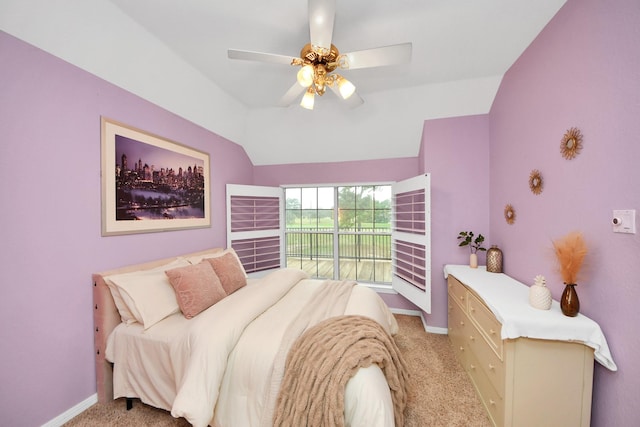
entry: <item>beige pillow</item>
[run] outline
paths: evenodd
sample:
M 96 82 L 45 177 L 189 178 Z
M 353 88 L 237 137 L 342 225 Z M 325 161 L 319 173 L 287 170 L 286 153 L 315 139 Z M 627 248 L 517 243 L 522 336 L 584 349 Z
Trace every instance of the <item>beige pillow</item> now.
M 219 279 L 210 263 L 203 261 L 198 264 L 181 267 L 166 271 L 166 274 L 175 292 L 179 307 L 185 317 L 190 319 L 213 305 L 228 295 L 223 288 Z
M 164 266 L 152 269 L 110 276 L 111 282 L 118 288 L 121 298 L 137 321 L 143 325 L 144 329 L 147 329 L 173 313 L 177 313 L 180 309 L 173 289 L 164 270 L 190 265 L 186 260 L 176 260 Z
M 227 295 L 229 295 L 243 287 L 247 284 L 247 279 L 244 270 L 235 253 L 227 252 L 225 255 L 211 258 L 205 258 L 205 261 L 210 263 L 219 279 Z
M 119 288 L 106 276 L 104 279 L 110 291 L 116 306 L 121 318 L 121 321 L 127 324 L 131 324 L 137 322 L 137 320 L 122 298 Z
M 213 258 L 222 257 L 230 253 L 235 257 L 237 261 L 244 276 L 248 277 L 240 260 L 237 254 L 233 248 L 228 248 L 214 253 L 210 253 L 205 255 L 198 255 L 191 257 L 187 258 L 191 264 L 197 264 L 204 259 L 208 259 Z
M 174 268 L 181 266 L 188 265 L 184 259 L 176 259 L 164 265 L 149 270 L 137 271 L 108 276 L 104 277 L 105 282 L 110 290 L 115 303 L 123 323 L 130 324 L 140 321 L 136 318 L 136 314 L 139 315 L 135 309 L 136 308 L 130 309 L 121 294 L 120 289 L 112 280 L 114 278 L 134 278 L 139 276 L 142 272 L 144 276 L 150 272 L 163 272 L 168 269 Z M 135 315 L 133 311 L 136 311 Z

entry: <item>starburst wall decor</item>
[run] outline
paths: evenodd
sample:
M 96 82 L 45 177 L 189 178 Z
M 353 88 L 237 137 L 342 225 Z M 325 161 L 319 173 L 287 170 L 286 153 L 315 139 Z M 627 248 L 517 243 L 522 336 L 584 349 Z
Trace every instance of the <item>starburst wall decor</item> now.
M 529 178 L 529 187 L 533 194 L 538 195 L 542 192 L 543 186 L 543 182 L 541 174 L 539 170 L 535 169 L 531 171 Z
M 511 225 L 515 222 L 515 211 L 512 205 L 508 203 L 505 207 L 504 212 L 504 216 L 507 223 Z
M 574 158 L 578 155 L 581 150 L 583 146 L 583 137 L 579 129 L 575 127 L 572 127 L 565 133 L 561 141 L 560 148 L 562 155 L 565 159 L 570 160 Z

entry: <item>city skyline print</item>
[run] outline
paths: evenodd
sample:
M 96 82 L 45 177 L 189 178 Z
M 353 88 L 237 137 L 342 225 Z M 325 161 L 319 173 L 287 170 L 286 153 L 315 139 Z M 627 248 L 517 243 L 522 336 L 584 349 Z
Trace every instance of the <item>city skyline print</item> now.
M 102 232 L 103 236 L 149 232 L 167 231 L 180 229 L 210 227 L 209 185 L 209 154 L 102 117 Z

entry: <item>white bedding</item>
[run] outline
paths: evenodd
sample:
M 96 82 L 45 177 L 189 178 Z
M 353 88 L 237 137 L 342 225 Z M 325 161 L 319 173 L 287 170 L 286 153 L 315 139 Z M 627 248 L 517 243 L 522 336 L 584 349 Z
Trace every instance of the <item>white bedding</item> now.
M 273 363 L 288 325 L 312 299 L 322 280 L 309 280 L 303 271 L 283 268 L 260 279 L 249 280 L 249 284 L 188 321 L 179 312 L 144 331 L 140 324 L 120 324 L 109 337 L 106 356 L 114 365 L 114 397 L 138 397 L 145 403 L 171 411 L 173 417 L 184 417 L 195 426 L 215 425 L 219 427 L 254 426 L 266 425 L 271 411 L 268 391 L 272 384 L 271 374 Z M 388 387 L 383 374 L 376 365 L 362 370 L 348 383 L 345 395 L 345 424 L 352 426 L 393 426 L 393 408 Z M 375 319 L 391 334 L 397 333 L 397 322 L 379 296 L 368 288 L 356 285 L 351 293 L 344 314 L 361 314 Z

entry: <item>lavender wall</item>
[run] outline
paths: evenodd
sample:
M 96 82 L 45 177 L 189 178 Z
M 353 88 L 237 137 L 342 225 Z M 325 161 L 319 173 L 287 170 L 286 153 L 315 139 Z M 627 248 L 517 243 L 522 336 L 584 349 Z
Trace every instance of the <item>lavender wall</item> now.
M 0 196 L 1 204 L 2 280 L 0 299 L 0 339 L 3 351 L 0 368 L 0 425 L 35 426 L 47 422 L 95 393 L 91 273 L 116 267 L 225 244 L 225 182 L 252 183 L 252 165 L 242 148 L 0 31 L 0 136 Z M 101 237 L 100 119 L 103 115 L 210 153 L 212 228 L 114 237 Z
M 425 121 L 419 158 L 421 171 L 431 173 L 431 222 L 432 234 L 431 238 L 432 254 L 431 258 L 432 270 L 432 312 L 426 319 L 429 326 L 447 328 L 447 290 L 443 272 L 444 264 L 465 264 L 469 262 L 469 249 L 458 247 L 457 235 L 461 231 L 471 231 L 489 238 L 489 215 L 488 211 L 489 189 L 489 121 L 487 115 L 469 116 Z M 484 255 L 479 252 L 479 262 L 484 263 Z
M 613 209 L 640 209 L 640 167 L 640 119 L 640 3 L 636 0 L 620 0 L 613 3 L 595 0 L 569 0 L 505 76 L 490 114 L 491 145 L 490 204 L 491 239 L 504 249 L 506 273 L 529 285 L 537 274 L 544 274 L 556 300 L 560 297 L 563 286 L 554 266 L 551 241 L 573 230 L 582 231 L 590 248 L 584 277 L 580 280 L 577 289 L 581 304 L 581 312 L 599 322 L 606 336 L 619 370 L 611 373 L 597 363 L 595 368 L 592 426 L 636 426 L 640 417 L 640 407 L 632 400 L 640 385 L 640 366 L 636 360 L 640 350 L 640 340 L 636 331 L 640 323 L 640 234 L 614 234 L 610 223 Z M 575 125 L 584 134 L 584 148 L 577 158 L 566 161 L 559 153 L 560 140 L 565 131 Z M 539 196 L 529 192 L 528 179 L 531 169 L 540 169 L 544 180 L 544 190 Z M 515 224 L 509 225 L 502 219 L 505 203 L 513 204 L 517 215 Z
M 418 158 L 397 158 L 396 159 L 338 162 L 311 164 L 294 164 L 259 166 L 254 166 L 254 181 L 256 185 L 275 186 L 283 185 L 328 184 L 373 182 L 388 182 L 406 179 L 420 174 Z

